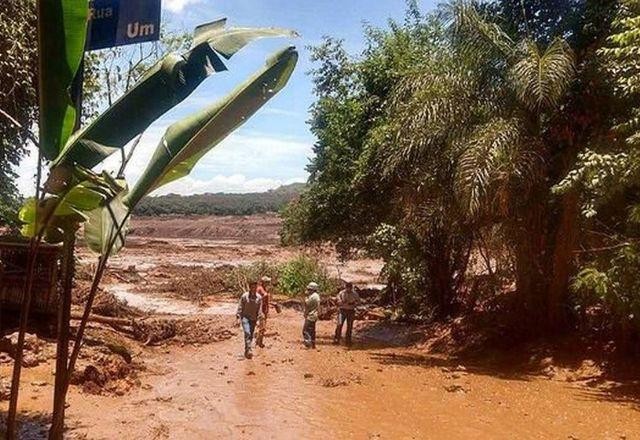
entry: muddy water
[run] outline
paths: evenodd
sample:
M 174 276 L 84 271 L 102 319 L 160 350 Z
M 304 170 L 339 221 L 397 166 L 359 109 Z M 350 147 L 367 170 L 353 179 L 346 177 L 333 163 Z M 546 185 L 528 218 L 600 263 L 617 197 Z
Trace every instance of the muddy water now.
M 575 384 L 536 377 L 509 375 L 496 371 L 461 367 L 444 358 L 429 356 L 417 350 L 387 346 L 384 341 L 360 342 L 351 350 L 329 344 L 332 322 L 321 322 L 319 328 L 319 350 L 311 351 L 300 348 L 300 317 L 290 310 L 271 319 L 267 349 L 257 350 L 253 360 L 244 360 L 240 355 L 242 348 L 241 336 L 221 343 L 198 347 L 159 349 L 145 354 L 150 372 L 142 378 L 144 387 L 125 398 L 108 398 L 73 394 L 69 411 L 71 424 L 81 423 L 74 432 L 95 439 L 130 438 L 209 439 L 214 438 L 245 439 L 315 439 L 338 438 L 369 439 L 603 439 L 640 438 L 640 415 L 637 402 L 614 402 L 607 396 Z
M 133 291 L 131 284 L 112 284 L 106 289 L 119 299 L 124 301 L 129 305 L 145 312 L 166 315 L 235 315 L 237 304 L 234 302 L 218 302 L 212 305 L 205 307 L 201 307 L 189 301 L 166 297 L 153 296 Z

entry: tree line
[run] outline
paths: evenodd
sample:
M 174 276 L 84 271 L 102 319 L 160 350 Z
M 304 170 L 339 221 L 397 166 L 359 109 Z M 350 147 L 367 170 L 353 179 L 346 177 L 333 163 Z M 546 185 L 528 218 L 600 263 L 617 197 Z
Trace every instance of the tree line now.
M 187 196 L 172 194 L 162 196 L 146 197 L 135 207 L 134 214 L 139 216 L 188 215 L 249 215 L 281 211 L 288 204 L 298 197 L 304 185 L 295 183 L 264 192 L 254 193 L 211 193 L 192 195 Z
M 514 315 L 531 336 L 569 328 L 595 314 L 605 317 L 608 327 L 626 340 L 640 333 L 640 250 L 638 243 L 640 215 L 638 180 L 640 129 L 640 65 L 639 61 L 640 0 L 606 0 L 456 1 L 425 14 L 410 0 L 404 22 L 390 21 L 385 29 L 365 25 L 366 48 L 359 54 L 349 54 L 340 40 L 329 38 L 312 49 L 315 102 L 311 111 L 311 128 L 317 139 L 309 166 L 310 179 L 300 199 L 285 209 L 284 242 L 331 241 L 345 254 L 360 248 L 384 260 L 388 284 L 407 310 L 441 319 L 452 316 L 477 298 L 515 298 Z M 476 282 L 481 274 L 488 283 Z

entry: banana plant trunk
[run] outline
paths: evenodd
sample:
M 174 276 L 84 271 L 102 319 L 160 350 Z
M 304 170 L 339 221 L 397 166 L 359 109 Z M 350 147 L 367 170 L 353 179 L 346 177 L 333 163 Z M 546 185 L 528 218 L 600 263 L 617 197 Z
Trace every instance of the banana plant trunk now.
M 63 278 L 63 285 L 60 297 L 58 313 L 57 332 L 56 370 L 55 375 L 54 402 L 52 420 L 49 436 L 50 440 L 63 440 L 66 394 L 67 389 L 66 384 L 69 353 L 71 308 L 73 283 L 75 271 L 75 242 L 76 238 L 74 230 L 65 231 L 62 266 Z

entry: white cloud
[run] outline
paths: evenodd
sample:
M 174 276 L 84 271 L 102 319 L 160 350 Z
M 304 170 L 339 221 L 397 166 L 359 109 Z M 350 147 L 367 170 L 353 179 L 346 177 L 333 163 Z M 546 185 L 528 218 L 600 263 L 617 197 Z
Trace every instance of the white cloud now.
M 265 191 L 289 183 L 306 181 L 307 174 L 304 168 L 312 152 L 312 142 L 285 136 L 276 136 L 240 130 L 231 135 L 204 157 L 196 166 L 191 175 L 179 180 L 159 189 L 155 194 L 175 193 L 184 195 L 211 192 L 232 192 L 236 193 Z M 132 187 L 144 170 L 167 126 L 173 121 L 167 119 L 162 123 L 151 127 L 144 135 L 127 169 L 126 178 Z M 17 186 L 23 196 L 30 196 L 34 194 L 34 176 L 36 171 L 37 151 L 32 145 L 30 155 L 23 160 L 18 170 Z M 114 154 L 105 161 L 105 169 L 114 172 L 118 170 L 121 158 L 119 154 Z
M 241 130 L 229 136 L 198 162 L 191 175 L 175 183 L 183 194 L 211 191 L 239 191 L 252 191 L 257 188 L 269 189 L 294 179 L 305 180 L 307 175 L 304 169 L 308 159 L 312 154 L 312 143 L 300 139 L 269 135 L 253 132 L 246 132 Z M 145 133 L 127 169 L 126 177 L 130 184 L 135 183 L 145 168 L 167 126 L 158 125 L 153 127 Z M 120 160 L 116 154 L 107 161 L 107 169 L 116 169 Z M 243 182 L 237 182 L 238 176 L 243 176 Z M 228 180 L 220 181 L 221 176 Z M 200 188 L 207 186 L 206 191 Z
M 174 182 L 161 188 L 151 195 L 176 194 L 188 195 L 191 194 L 216 193 L 220 192 L 231 193 L 263 192 L 287 184 L 306 181 L 306 177 L 300 177 L 284 180 L 265 178 L 258 178 L 250 179 L 245 176 L 240 174 L 229 176 L 217 175 L 207 179 L 196 179 L 189 176 Z
M 186 6 L 190 4 L 194 4 L 199 2 L 202 0 L 163 0 L 163 6 L 170 11 L 176 13 L 180 13 Z

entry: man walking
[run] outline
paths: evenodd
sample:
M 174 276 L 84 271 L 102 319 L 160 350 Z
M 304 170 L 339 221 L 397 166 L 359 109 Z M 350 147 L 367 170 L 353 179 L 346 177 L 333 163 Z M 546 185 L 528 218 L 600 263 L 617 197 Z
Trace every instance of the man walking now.
M 307 298 L 305 299 L 304 316 L 305 319 L 303 327 L 303 333 L 304 345 L 308 348 L 316 349 L 316 325 L 318 318 L 320 302 L 320 296 L 318 292 L 318 285 L 314 282 L 310 282 L 306 288 L 307 294 Z
M 245 356 L 248 360 L 252 358 L 252 343 L 257 322 L 263 317 L 262 310 L 262 298 L 257 292 L 257 282 L 250 282 L 249 287 L 249 291 L 244 293 L 240 299 L 236 315 L 237 320 L 241 321 L 244 334 L 245 346 Z
M 345 282 L 345 288 L 339 292 L 337 299 L 339 311 L 337 318 L 337 324 L 334 337 L 334 344 L 339 344 L 342 336 L 342 330 L 345 320 L 347 324 L 346 335 L 346 345 L 349 346 L 352 344 L 352 333 L 356 307 L 360 302 L 360 298 L 357 292 L 353 288 L 353 284 L 350 282 Z

